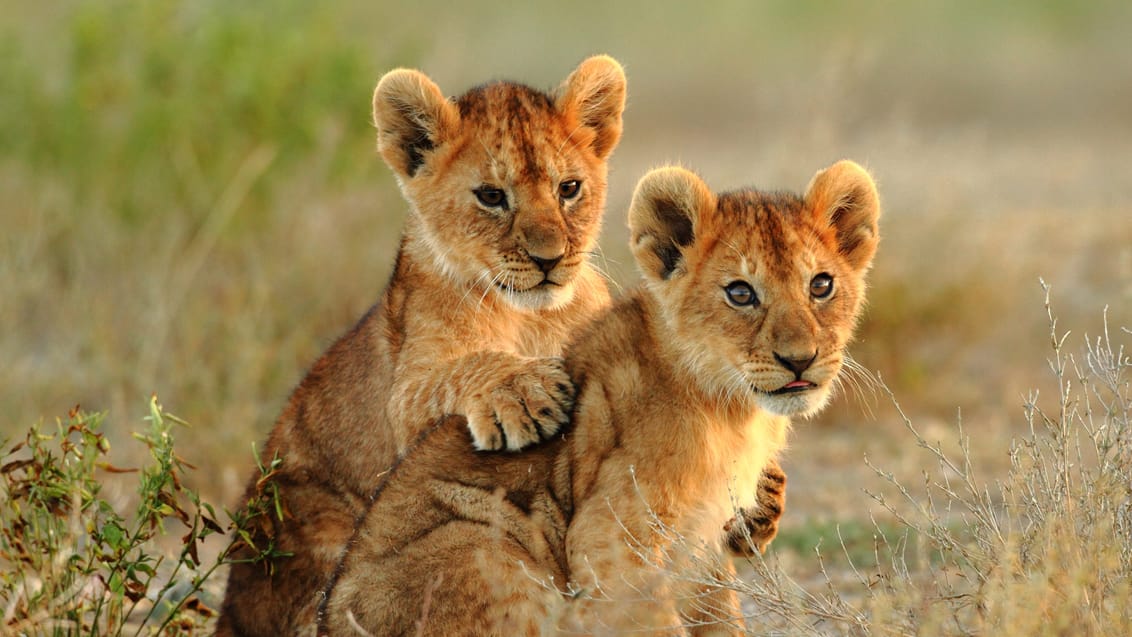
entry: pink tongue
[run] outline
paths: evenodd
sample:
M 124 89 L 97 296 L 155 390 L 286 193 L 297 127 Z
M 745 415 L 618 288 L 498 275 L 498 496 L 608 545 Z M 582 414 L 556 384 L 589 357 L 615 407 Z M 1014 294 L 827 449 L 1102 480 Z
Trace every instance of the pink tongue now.
M 813 384 L 809 382 L 802 380 L 797 380 L 789 383 L 784 386 L 784 389 L 788 389 L 800 387 L 807 387 Z

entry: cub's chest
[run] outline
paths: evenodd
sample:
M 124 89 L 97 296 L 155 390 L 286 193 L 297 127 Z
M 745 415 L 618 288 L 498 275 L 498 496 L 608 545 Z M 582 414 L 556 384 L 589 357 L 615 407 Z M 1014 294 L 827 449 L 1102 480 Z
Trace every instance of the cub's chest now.
M 748 426 L 714 431 L 712 435 L 698 441 L 698 453 L 678 471 L 669 466 L 666 472 L 663 461 L 658 464 L 659 479 L 667 483 L 671 493 L 678 496 L 672 508 L 672 523 L 680 533 L 689 539 L 695 539 L 717 549 L 723 525 L 734 516 L 737 508 L 756 506 L 758 481 L 767 463 L 781 448 L 780 436 L 766 429 L 767 423 L 753 423 Z
M 526 313 L 498 304 L 489 304 L 486 300 L 467 308 L 469 301 L 465 299 L 454 307 L 436 304 L 415 316 L 409 333 L 416 336 L 424 343 L 434 339 L 449 347 L 465 349 L 472 351 L 487 350 L 508 352 L 523 356 L 544 357 L 560 356 L 568 330 L 557 322 L 544 320 L 539 315 Z M 442 333 L 437 333 L 437 325 L 443 325 Z

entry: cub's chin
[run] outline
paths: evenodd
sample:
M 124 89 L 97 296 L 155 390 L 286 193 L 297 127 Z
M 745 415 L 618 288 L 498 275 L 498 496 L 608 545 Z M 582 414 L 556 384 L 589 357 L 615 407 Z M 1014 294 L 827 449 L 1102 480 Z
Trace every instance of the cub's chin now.
M 573 299 L 575 288 L 573 282 L 558 284 L 545 281 L 544 282 L 523 290 L 502 286 L 496 286 L 496 291 L 506 303 L 519 310 L 532 311 L 553 310 L 566 305 Z
M 807 388 L 790 391 L 781 390 L 774 392 L 756 391 L 756 402 L 763 410 L 777 415 L 788 416 L 809 417 L 815 415 L 828 403 L 832 393 L 829 384 L 822 385 L 812 385 Z

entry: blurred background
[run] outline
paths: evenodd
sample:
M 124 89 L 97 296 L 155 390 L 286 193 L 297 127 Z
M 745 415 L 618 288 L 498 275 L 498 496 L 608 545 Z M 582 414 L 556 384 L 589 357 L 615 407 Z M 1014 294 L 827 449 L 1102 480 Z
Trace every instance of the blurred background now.
M 887 2 L 839 4 L 806 0 L 683 3 L 578 1 L 569 3 L 323 2 L 137 2 L 96 0 L 5 4 L 0 34 L 0 438 L 18 438 L 30 424 L 64 415 L 73 404 L 109 412 L 111 442 L 126 450 L 154 391 L 168 410 L 190 421 L 178 444 L 205 495 L 232 505 L 252 467 L 251 444 L 263 440 L 290 391 L 319 353 L 375 301 L 390 271 L 405 208 L 392 177 L 374 150 L 369 96 L 380 74 L 399 65 L 421 68 L 451 95 L 489 79 L 506 78 L 552 89 L 588 54 L 608 52 L 625 65 L 630 85 L 623 140 L 613 157 L 601 266 L 626 286 L 637 278 L 625 244 L 624 214 L 636 179 L 652 166 L 677 161 L 695 169 L 718 191 L 741 186 L 801 190 L 815 171 L 843 157 L 870 168 L 882 192 L 884 236 L 854 357 L 881 376 L 927 438 L 957 445 L 960 416 L 980 468 L 989 480 L 1006 465 L 1011 436 L 1026 427 L 1019 407 L 1031 389 L 1055 392 L 1047 378 L 1050 332 L 1039 276 L 1049 283 L 1058 332 L 1071 331 L 1070 350 L 1109 328 L 1132 325 L 1132 6 L 1125 1 Z M 789 454 L 790 506 L 782 537 L 867 512 L 857 478 L 871 473 L 861 455 L 901 475 L 921 470 L 887 394 L 851 385 L 818 421 L 798 424 Z

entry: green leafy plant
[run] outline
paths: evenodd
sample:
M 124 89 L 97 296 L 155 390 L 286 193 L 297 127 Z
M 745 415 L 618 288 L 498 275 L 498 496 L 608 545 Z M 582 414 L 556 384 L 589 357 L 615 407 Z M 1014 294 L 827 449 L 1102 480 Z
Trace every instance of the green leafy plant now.
M 233 563 L 240 562 L 264 563 L 267 569 L 272 570 L 275 562 L 270 558 L 291 556 L 289 552 L 278 551 L 274 543 L 274 535 L 270 520 L 272 516 L 281 521 L 288 514 L 284 509 L 278 484 L 273 479 L 283 461 L 277 454 L 269 463 L 264 464 L 253 444 L 253 453 L 260 477 L 255 484 L 255 490 L 243 507 L 230 515 L 233 520 L 232 525 L 236 538 L 226 551 L 226 556 L 232 555 L 245 546 L 251 548 L 251 557 L 242 559 L 233 557 L 229 561 Z
M 167 413 L 153 396 L 149 402 L 148 428 L 133 436 L 147 447 L 150 461 L 140 469 L 123 469 L 110 464 L 110 443 L 100 430 L 106 414 L 85 412 L 76 407 L 50 431 L 37 425 L 6 452 L 0 464 L 4 501 L 0 513 L 0 600 L 4 613 L 0 634 L 45 635 L 197 634 L 204 631 L 214 612 L 202 599 L 203 584 L 225 563 L 228 555 L 247 535 L 244 529 L 271 512 L 282 516 L 277 490 L 251 500 L 245 508 L 228 516 L 233 534 L 213 560 L 202 560 L 200 547 L 211 536 L 225 533 L 214 508 L 184 483 L 186 474 L 192 467 L 175 452 L 172 428 L 185 422 Z M 137 476 L 135 497 L 127 497 L 113 489 L 124 475 Z M 168 524 L 178 524 L 186 530 L 171 550 Z M 133 512 L 127 513 L 122 502 L 135 502 Z M 273 555 L 272 547 L 265 547 L 260 555 Z M 279 467 L 277 458 L 264 471 Z

